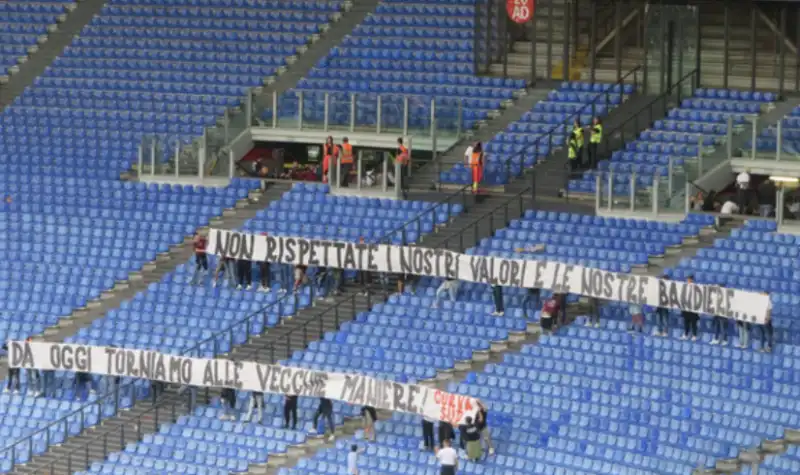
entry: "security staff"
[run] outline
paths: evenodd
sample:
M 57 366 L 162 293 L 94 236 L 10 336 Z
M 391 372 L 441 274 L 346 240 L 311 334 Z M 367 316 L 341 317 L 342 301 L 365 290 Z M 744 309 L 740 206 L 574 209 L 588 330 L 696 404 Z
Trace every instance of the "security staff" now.
M 592 168 L 597 165 L 597 150 L 598 146 L 602 140 L 603 132 L 603 127 L 599 117 L 594 117 L 590 134 L 589 155 L 589 166 Z
M 344 136 L 341 147 L 341 175 L 339 178 L 339 186 L 348 186 L 348 182 L 354 163 L 353 149 L 347 137 Z
M 400 165 L 400 178 L 399 176 L 401 190 L 405 200 L 408 196 L 408 176 L 409 172 L 408 168 L 410 161 L 410 157 L 408 149 L 404 146 L 402 137 L 397 139 L 398 146 L 396 160 Z
M 577 170 L 579 165 L 578 154 L 579 146 L 575 134 L 571 134 L 568 140 L 568 160 L 569 164 L 570 174 L 571 175 Z
M 580 123 L 578 118 L 575 118 L 573 125 L 572 134 L 576 139 L 578 144 L 577 159 L 579 164 L 582 163 L 584 156 L 584 130 Z
M 470 165 L 472 173 L 472 183 L 473 193 L 478 193 L 479 185 L 482 180 L 483 172 L 483 166 L 484 156 L 482 150 L 482 146 L 481 142 L 477 142 L 473 147 L 472 155 L 470 161 Z

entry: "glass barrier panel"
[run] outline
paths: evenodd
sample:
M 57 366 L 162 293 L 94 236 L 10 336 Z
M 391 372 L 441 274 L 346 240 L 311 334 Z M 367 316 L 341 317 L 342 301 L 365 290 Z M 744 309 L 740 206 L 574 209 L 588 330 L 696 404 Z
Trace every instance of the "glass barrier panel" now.
M 355 132 L 374 133 L 377 129 L 377 106 L 378 102 L 376 94 L 365 93 L 355 95 Z
M 449 99 L 451 98 L 437 98 L 434 113 L 437 137 L 442 138 L 455 138 L 459 137 L 463 128 L 463 102 L 461 98 Z
M 297 92 L 298 96 L 298 105 L 301 109 L 300 114 L 302 117 L 302 129 L 306 129 L 317 130 L 324 129 L 325 125 L 325 92 L 302 90 Z
M 180 152 L 177 162 L 177 174 L 181 176 L 199 176 L 199 163 L 200 151 L 202 143 L 202 139 L 196 138 L 189 143 L 182 146 Z
M 229 163 L 225 139 L 225 130 L 220 127 L 215 127 L 207 130 L 206 137 L 206 155 L 205 172 L 204 176 L 227 177 L 229 173 L 228 164 Z M 238 115 L 243 118 L 243 114 Z
M 392 95 L 381 95 L 380 100 L 381 122 L 380 120 L 381 133 L 385 133 L 399 136 L 404 133 L 405 123 L 405 105 L 404 96 Z
M 227 124 L 223 124 L 224 136 L 223 142 L 225 145 L 229 144 L 234 140 L 250 126 L 246 110 L 242 109 L 230 113 L 226 116 Z
M 417 135 L 430 136 L 431 130 L 431 114 L 432 102 L 430 98 L 417 96 L 407 96 L 408 108 L 408 126 L 409 134 Z
M 351 126 L 352 106 L 352 97 L 350 93 L 336 92 L 330 92 L 328 95 L 328 130 L 345 131 L 349 131 Z M 323 109 L 324 107 L 324 96 L 323 98 Z
M 595 199 L 597 211 L 607 210 L 609 204 L 608 197 L 608 182 L 607 175 L 600 172 L 595 176 Z
M 277 107 L 277 126 L 280 128 L 296 128 L 299 126 L 300 116 L 300 109 L 301 95 L 300 91 L 290 91 L 278 96 Z

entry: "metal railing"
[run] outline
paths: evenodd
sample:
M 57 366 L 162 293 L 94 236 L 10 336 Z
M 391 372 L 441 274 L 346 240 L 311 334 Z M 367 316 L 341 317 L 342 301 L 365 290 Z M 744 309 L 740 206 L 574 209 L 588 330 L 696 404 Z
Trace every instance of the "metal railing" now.
M 263 127 L 319 131 L 354 132 L 377 134 L 428 136 L 432 137 L 446 135 L 460 137 L 463 133 L 465 106 L 462 98 L 436 97 L 408 95 L 295 90 L 279 95 L 275 91 L 271 96 L 271 105 L 260 110 L 256 107 L 252 108 L 251 124 Z M 251 98 L 248 103 L 256 103 Z
M 800 117 L 789 116 L 781 118 L 774 126 L 769 126 L 758 133 L 759 117 L 756 115 L 751 117 L 752 131 L 748 146 L 739 151 L 742 159 L 793 162 L 800 162 Z M 733 157 L 734 153 L 732 150 L 728 157 Z
M 44 439 L 45 447 L 49 448 L 51 440 L 60 440 L 59 434 L 63 434 L 64 439 L 81 433 L 92 425 L 87 425 L 87 420 L 96 414 L 98 420 L 118 415 L 120 411 L 120 394 L 130 393 L 134 405 L 136 400 L 136 380 L 125 382 L 112 390 L 107 387 L 97 399 L 18 440 L 12 442 L 0 451 L 0 460 L 10 460 L 13 468 L 18 463 L 18 454 L 29 454 L 22 459 L 28 459 L 34 456 L 34 447 L 37 439 Z M 271 312 L 277 309 L 279 313 L 283 304 L 289 302 L 293 305 L 293 315 L 300 309 L 298 299 L 290 292 L 285 296 L 255 312 L 233 323 L 224 329 L 180 352 L 180 354 L 190 356 L 219 355 L 221 348 L 226 344 L 231 347 L 249 341 L 250 337 L 255 335 L 253 328 L 268 328 L 267 321 Z M 468 198 L 471 194 L 470 186 L 464 186 L 384 235 L 376 242 L 390 244 L 408 244 L 414 240 L 409 239 L 413 233 L 422 238 L 423 220 L 427 215 L 445 212 L 447 223 L 455 216 L 454 209 L 456 204 L 460 204 L 464 213 L 468 207 Z M 302 332 L 305 337 L 310 333 L 313 320 L 300 327 L 293 329 L 285 337 L 289 338 Z M 339 309 L 342 302 L 322 313 L 333 311 L 337 322 L 339 321 Z M 244 334 L 244 339 L 240 342 L 235 336 Z M 310 305 L 314 305 L 313 295 Z M 256 326 L 256 319 L 261 319 Z M 273 349 L 271 356 L 276 356 Z M 107 408 L 112 408 L 110 415 Z
M 604 106 L 602 110 L 606 115 L 613 103 L 612 98 L 618 97 L 621 105 L 625 96 L 625 82 L 632 77 L 634 91 L 638 86 L 639 82 L 640 66 L 636 66 L 630 70 L 607 90 L 596 94 L 594 99 L 566 117 L 562 122 L 552 127 L 548 131 L 541 135 L 531 144 L 526 145 L 524 150 L 513 155 L 503 160 L 500 183 L 505 184 L 511 183 L 516 178 L 522 176 L 527 168 L 525 164 L 527 157 L 534 156 L 534 164 L 540 159 L 548 156 L 556 149 L 564 145 L 563 140 L 569 133 L 570 128 L 575 120 L 585 124 L 598 115 L 600 106 Z M 438 176 L 441 177 L 442 169 L 442 163 L 439 159 L 436 163 Z M 484 177 L 490 172 L 498 172 L 490 169 L 484 172 Z M 588 115 L 590 120 L 580 120 Z
M 685 190 L 684 181 L 696 179 L 696 169 L 704 165 L 703 157 L 709 150 L 704 146 L 699 147 L 697 160 L 687 157 L 668 156 L 668 161 L 664 168 L 658 165 L 652 175 L 616 170 L 616 162 L 610 160 L 615 151 L 623 151 L 626 144 L 637 139 L 643 129 L 652 127 L 655 118 L 668 111 L 672 102 L 678 107 L 683 99 L 692 96 L 697 86 L 698 77 L 696 70 L 688 73 L 620 124 L 604 133 L 604 138 L 598 148 L 598 156 L 601 160 L 596 173 L 596 199 L 597 207 L 607 209 L 615 203 L 636 208 L 643 207 L 650 209 L 654 206 L 653 199 L 660 200 L 660 206 L 670 207 L 683 206 L 683 202 L 677 203 L 675 199 L 680 197 Z M 724 141 L 729 148 L 731 143 L 732 125 L 729 120 L 728 127 L 728 134 Z M 649 177 L 646 181 L 652 181 L 652 185 L 643 184 L 639 179 L 645 176 Z M 617 176 L 627 175 L 627 183 L 621 183 Z M 706 136 L 700 135 L 701 144 Z M 651 188 L 655 188 L 656 194 L 652 194 Z

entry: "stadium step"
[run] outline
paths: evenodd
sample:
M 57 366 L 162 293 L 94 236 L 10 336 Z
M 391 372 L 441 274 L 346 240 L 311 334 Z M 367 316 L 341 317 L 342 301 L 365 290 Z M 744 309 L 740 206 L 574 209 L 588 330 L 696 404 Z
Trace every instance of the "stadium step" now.
M 77 2 L 63 15 L 59 18 L 60 22 L 48 28 L 48 34 L 41 38 L 39 44 L 31 47 L 28 54 L 20 64 L 11 68 L 11 75 L 5 76 L 6 72 L 0 73 L 0 110 L 10 103 L 43 72 L 64 49 L 70 44 L 72 40 L 91 19 L 100 12 L 107 0 L 82 0 Z
M 483 126 L 475 130 L 467 131 L 466 135 L 447 151 L 439 156 L 433 161 L 428 162 L 413 174 L 409 184 L 415 189 L 428 189 L 433 184 L 438 183 L 440 172 L 448 170 L 457 163 L 464 163 L 464 152 L 467 146 L 478 141 L 486 143 L 512 123 L 520 119 L 522 115 L 531 110 L 536 103 L 546 99 L 554 84 L 542 85 L 529 89 L 512 103 L 508 108 L 502 109 L 499 116 L 489 121 Z M 458 189 L 462 185 L 445 185 L 446 189 Z
M 45 329 L 43 339 L 47 341 L 62 341 L 82 328 L 90 325 L 95 319 L 103 317 L 109 310 L 117 308 L 124 301 L 132 298 L 151 284 L 158 281 L 167 273 L 172 271 L 180 264 L 190 258 L 193 252 L 192 236 L 186 236 L 183 243 L 172 246 L 169 251 L 160 255 L 153 261 L 144 265 L 141 270 L 130 274 L 127 280 L 117 282 L 114 287 L 103 292 L 99 298 L 89 302 L 85 308 L 76 310 L 69 316 L 61 319 L 56 326 Z M 280 199 L 283 193 L 289 189 L 289 184 L 274 184 L 264 192 L 251 193 L 250 197 L 240 200 L 235 207 L 223 211 L 223 216 L 211 219 L 210 226 L 232 229 L 238 227 L 274 200 Z M 0 363 L 0 374 L 5 374 L 7 363 L 4 358 Z

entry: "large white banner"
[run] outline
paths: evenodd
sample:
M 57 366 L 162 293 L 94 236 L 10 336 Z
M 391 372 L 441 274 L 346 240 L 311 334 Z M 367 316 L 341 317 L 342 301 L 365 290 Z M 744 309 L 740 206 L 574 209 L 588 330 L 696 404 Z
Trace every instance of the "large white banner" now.
M 357 405 L 366 405 L 380 409 L 417 414 L 432 419 L 447 421 L 455 425 L 477 410 L 476 399 L 423 386 L 376 379 L 365 375 L 315 371 L 301 368 L 219 359 L 194 358 L 143 350 L 61 343 L 8 341 L 8 362 L 10 368 L 49 370 L 59 370 L 154 380 L 172 384 L 222 388 L 309 397 L 324 397 Z
M 760 324 L 765 322 L 769 306 L 769 295 L 711 285 L 682 282 L 641 275 L 618 273 L 592 268 L 540 260 L 511 259 L 463 254 L 446 250 L 421 247 L 355 243 L 290 237 L 268 236 L 225 230 L 211 229 L 207 252 L 232 258 L 310 266 L 440 277 L 502 286 L 545 289 L 561 293 L 569 293 L 609 300 L 640 304 L 718 316 Z

